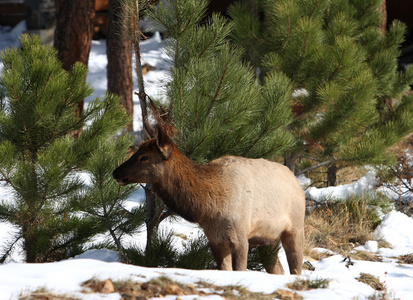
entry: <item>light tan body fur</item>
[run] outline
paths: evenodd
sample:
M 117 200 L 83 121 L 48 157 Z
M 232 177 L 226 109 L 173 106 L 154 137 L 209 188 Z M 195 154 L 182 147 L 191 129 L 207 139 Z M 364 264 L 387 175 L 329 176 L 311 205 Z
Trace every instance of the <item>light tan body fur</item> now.
M 303 255 L 305 200 L 304 192 L 298 181 L 290 170 L 282 165 L 262 159 L 249 159 L 241 157 L 227 156 L 214 160 L 204 165 L 196 165 L 180 152 L 159 126 L 156 138 L 142 144 L 134 155 L 126 162 L 115 170 L 113 176 L 121 185 L 135 182 L 152 183 L 156 192 L 170 209 L 191 222 L 199 223 L 208 238 L 219 269 L 226 270 L 246 270 L 248 248 L 264 245 L 275 245 L 281 240 L 286 253 L 291 274 L 301 274 Z M 266 267 L 268 272 L 278 274 L 283 273 L 282 265 L 275 259 Z

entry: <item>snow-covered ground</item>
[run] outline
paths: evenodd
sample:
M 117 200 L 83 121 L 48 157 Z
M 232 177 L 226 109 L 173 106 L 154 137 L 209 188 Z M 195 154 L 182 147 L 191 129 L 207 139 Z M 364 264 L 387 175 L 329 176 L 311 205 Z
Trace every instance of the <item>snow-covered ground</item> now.
M 81 283 L 93 277 L 104 280 L 110 278 L 114 280 L 129 279 L 139 282 L 144 282 L 156 277 L 165 276 L 186 284 L 201 281 L 213 283 L 217 285 L 243 285 L 253 292 L 261 292 L 270 293 L 280 288 L 287 289 L 286 284 L 295 280 L 297 276 L 287 275 L 271 275 L 264 272 L 249 271 L 239 272 L 227 272 L 211 270 L 196 271 L 179 269 L 146 268 L 118 263 L 116 253 L 106 250 L 98 250 L 90 251 L 72 259 L 55 263 L 35 264 L 24 263 L 22 254 L 17 249 L 6 263 L 0 265 L 0 299 L 17 299 L 19 294 L 43 288 L 62 294 L 69 294 L 80 299 L 120 299 L 120 294 L 93 294 L 81 293 Z M 413 219 L 397 211 L 393 211 L 384 216 L 382 224 L 376 229 L 376 241 L 370 241 L 358 249 L 380 254 L 383 258 L 383 262 L 354 261 L 354 265 L 346 266 L 342 256 L 337 255 L 311 262 L 316 271 L 304 271 L 302 277 L 312 279 L 330 279 L 329 288 L 297 292 L 305 299 L 365 299 L 375 293 L 374 289 L 356 280 L 362 272 L 377 276 L 387 287 L 391 299 L 413 299 L 413 265 L 398 264 L 394 256 L 413 253 Z M 165 70 L 169 67 L 164 61 L 165 57 L 161 50 L 161 41 L 158 34 L 142 44 L 142 61 L 156 67 L 154 71 L 149 72 L 145 77 L 147 92 L 153 98 L 164 98 L 164 90 L 160 87 L 167 77 Z M 106 89 L 106 67 L 107 63 L 105 41 L 93 41 L 89 62 L 89 74 L 87 80 L 95 89 L 94 97 L 104 97 Z M 375 187 L 376 179 L 374 172 L 368 172 L 365 176 L 355 183 L 327 189 L 308 188 L 306 192 L 307 196 L 316 200 L 328 197 L 339 197 L 371 191 Z M 190 238 L 197 236 L 200 231 L 198 226 L 179 219 L 162 223 L 165 229 L 171 229 Z M 16 46 L 18 36 L 24 29 L 24 22 L 11 31 L 0 27 L 0 48 Z M 16 229 L 7 223 L 0 223 L 0 248 L 6 244 Z M 4 183 L 0 183 L 0 200 L 12 201 L 12 192 Z M 138 191 L 129 198 L 128 207 L 139 205 L 143 200 L 143 191 Z M 145 231 L 130 237 L 126 242 L 144 246 Z M 137 97 L 135 98 L 134 127 L 139 131 L 140 113 Z M 181 299 L 224 299 L 219 296 L 180 296 Z M 392 244 L 394 248 L 377 248 L 377 242 L 381 238 Z M 178 235 L 173 242 L 178 249 L 183 241 Z M 285 255 L 281 252 L 281 259 L 284 269 L 288 272 Z M 303 185 L 309 184 L 307 179 L 299 178 Z M 168 296 L 167 299 L 176 299 L 176 296 Z

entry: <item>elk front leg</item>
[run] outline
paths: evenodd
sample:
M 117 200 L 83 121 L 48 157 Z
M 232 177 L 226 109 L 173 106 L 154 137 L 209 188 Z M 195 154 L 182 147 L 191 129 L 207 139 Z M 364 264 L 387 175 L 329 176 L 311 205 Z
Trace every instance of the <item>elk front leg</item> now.
M 231 250 L 229 245 L 225 244 L 214 244 L 210 242 L 211 249 L 213 254 L 216 261 L 218 270 L 224 270 L 231 271 L 232 269 L 232 265 Z
M 245 237 L 245 239 L 239 239 L 238 243 L 232 245 L 233 250 L 232 251 L 232 266 L 233 270 L 239 271 L 243 271 L 247 270 L 247 262 L 248 252 L 249 246 L 248 241 Z

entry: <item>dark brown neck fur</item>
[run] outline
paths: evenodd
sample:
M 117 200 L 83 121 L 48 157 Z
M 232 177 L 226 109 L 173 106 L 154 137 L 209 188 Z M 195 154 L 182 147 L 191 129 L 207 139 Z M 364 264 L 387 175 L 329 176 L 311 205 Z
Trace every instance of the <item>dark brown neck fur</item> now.
M 157 194 L 165 203 L 169 209 L 191 222 L 204 222 L 209 216 L 213 216 L 220 212 L 220 209 L 224 203 L 219 203 L 219 199 L 226 199 L 222 195 L 227 192 L 223 187 L 221 171 L 221 166 L 214 163 L 210 163 L 203 165 L 198 165 L 194 163 L 174 147 L 171 157 L 165 162 L 168 171 L 161 180 L 153 185 Z

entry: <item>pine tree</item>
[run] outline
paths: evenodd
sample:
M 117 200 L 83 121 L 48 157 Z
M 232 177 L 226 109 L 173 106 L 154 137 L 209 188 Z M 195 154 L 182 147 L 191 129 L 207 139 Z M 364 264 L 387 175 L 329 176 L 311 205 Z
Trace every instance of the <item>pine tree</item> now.
M 397 59 L 405 28 L 400 22 L 394 22 L 386 35 L 380 29 L 382 19 L 380 11 L 382 0 L 345 0 L 331 1 L 327 0 L 269 1 L 263 0 L 260 4 L 264 17 L 260 19 L 250 12 L 248 5 L 238 4 L 231 8 L 230 14 L 234 24 L 234 40 L 245 48 L 249 60 L 262 69 L 262 77 L 284 74 L 291 82 L 294 91 L 290 97 L 290 109 L 294 116 L 290 131 L 295 135 L 296 147 L 285 155 L 290 168 L 294 169 L 298 159 L 308 156 L 313 160 L 309 169 L 324 165 L 330 166 L 332 170 L 337 170 L 337 165 L 358 164 L 377 164 L 388 163 L 393 158 L 387 149 L 413 130 L 413 97 L 408 95 L 409 86 L 413 81 L 413 70 L 410 66 L 403 74 L 397 70 Z M 296 173 L 305 172 L 304 164 Z
M 80 211 L 85 213 L 98 221 L 102 228 L 109 233 L 110 239 L 107 244 L 114 244 L 121 257 L 123 257 L 124 251 L 124 247 L 122 242 L 123 238 L 126 234 L 132 234 L 139 230 L 145 219 L 144 212 L 144 206 L 137 206 L 129 210 L 126 207 L 126 201 L 131 194 L 136 191 L 136 185 L 129 185 L 125 187 L 121 187 L 113 180 L 112 175 L 113 170 L 122 163 L 129 148 L 132 143 L 131 136 L 126 134 L 115 139 L 108 139 L 100 142 L 86 163 L 84 168 L 90 175 L 91 183 L 84 188 L 77 198 L 74 198 L 72 204 Z
M 79 193 L 84 185 L 80 177 L 75 171 L 83 167 L 101 143 L 123 127 L 129 121 L 120 105 L 120 98 L 108 94 L 103 101 L 96 99 L 90 103 L 81 115 L 76 114 L 78 103 L 91 94 L 92 90 L 85 82 L 87 71 L 86 67 L 79 63 L 74 65 L 70 72 L 63 70 L 62 65 L 57 59 L 56 52 L 53 48 L 41 45 L 40 38 L 23 34 L 20 38 L 21 47 L 2 51 L 1 56 L 4 66 L 0 79 L 0 89 L 5 101 L 4 110 L 0 112 L 0 180 L 5 182 L 14 190 L 14 200 L 0 202 L 0 220 L 9 222 L 19 228 L 18 234 L 8 249 L 4 249 L 3 260 L 17 241 L 22 240 L 27 262 L 41 262 L 65 258 L 82 249 L 83 243 L 96 233 L 102 231 L 98 217 L 79 214 L 71 203 L 73 199 L 79 197 Z M 83 132 L 76 140 L 69 133 L 83 128 Z
M 291 88 L 290 80 L 283 74 L 270 75 L 262 84 L 255 79 L 253 70 L 243 63 L 241 50 L 230 43 L 230 34 L 232 27 L 221 15 L 213 15 L 210 20 L 203 22 L 207 7 L 207 1 L 187 1 L 173 0 L 160 5 L 149 13 L 153 20 L 168 33 L 169 38 L 166 42 L 166 48 L 170 58 L 172 80 L 168 84 L 167 89 L 169 104 L 169 117 L 176 132 L 175 139 L 179 148 L 189 157 L 197 162 L 202 163 L 227 154 L 255 157 L 275 158 L 292 145 L 292 139 L 285 129 L 292 119 L 289 109 L 289 92 Z

